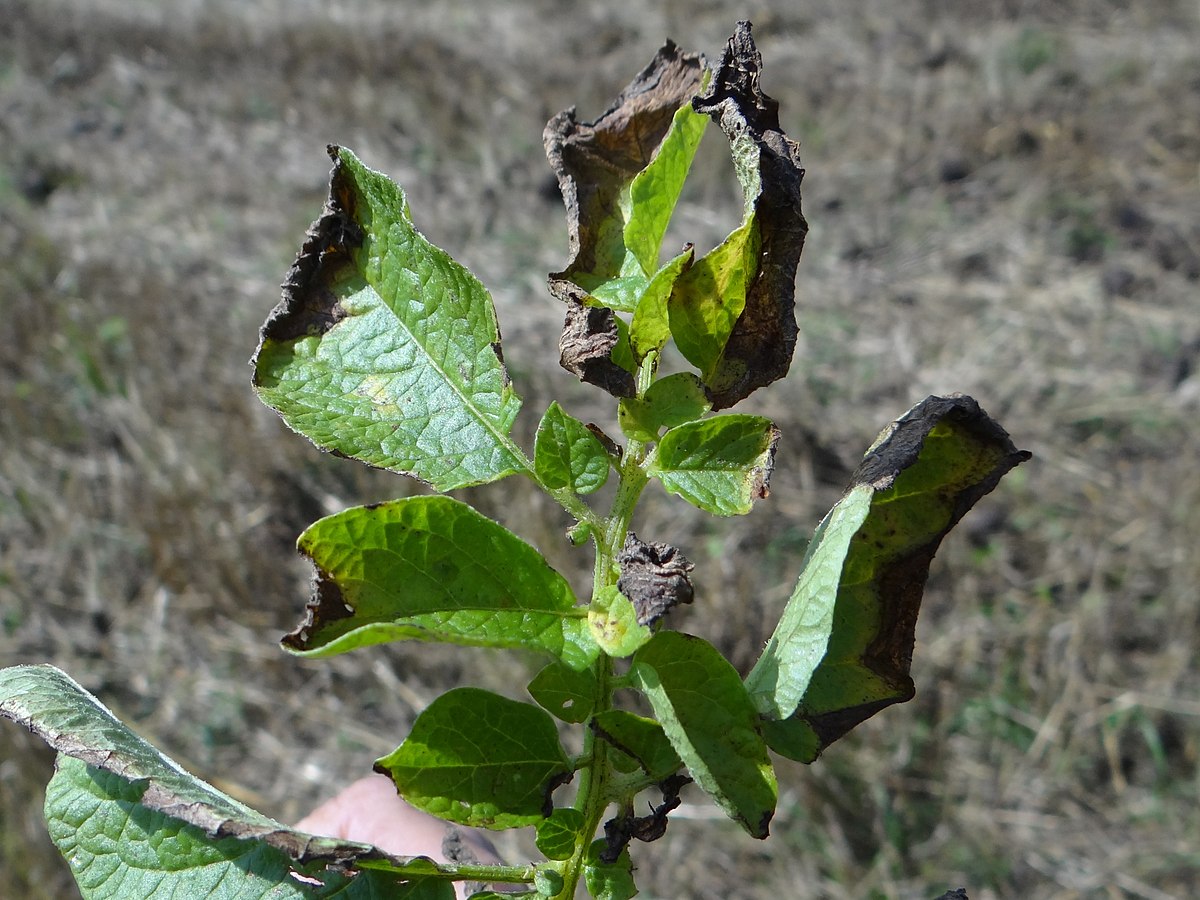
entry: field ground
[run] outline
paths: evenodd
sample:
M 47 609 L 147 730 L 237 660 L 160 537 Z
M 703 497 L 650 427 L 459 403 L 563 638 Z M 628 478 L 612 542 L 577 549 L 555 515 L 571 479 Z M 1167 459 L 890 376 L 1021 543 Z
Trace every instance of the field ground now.
M 246 361 L 302 236 L 323 202 L 331 140 L 405 184 L 418 225 L 494 289 L 513 379 L 526 400 L 524 441 L 552 396 L 604 425 L 612 416 L 555 364 L 559 313 L 543 282 L 565 259 L 563 216 L 539 143 L 543 122 L 569 104 L 593 118 L 668 37 L 715 57 L 738 17 L 751 18 L 786 130 L 803 143 L 810 236 L 798 281 L 801 342 L 791 377 L 744 404 L 777 419 L 784 432 L 771 499 L 745 521 L 713 522 L 657 496 L 635 525 L 644 538 L 672 541 L 699 564 L 697 602 L 676 624 L 716 642 L 743 667 L 752 660 L 789 591 L 804 540 L 880 427 L 929 393 L 969 392 L 1034 454 L 948 541 L 935 565 L 918 635 L 915 701 L 879 714 L 809 768 L 785 765 L 773 839 L 754 843 L 690 794 L 662 843 L 634 849 L 646 897 L 932 897 L 961 884 L 974 900 L 994 898 L 1157 898 L 1200 896 L 1200 552 L 1200 54 L 1200 13 L 1195 2 L 815 2 L 468 3 L 243 3 L 218 0 L 0 0 L 0 448 L 0 663 L 50 661 L 66 669 L 186 766 L 289 821 L 397 744 L 415 713 L 447 685 L 466 683 L 513 691 L 527 667 L 504 656 L 417 645 L 300 663 L 276 648 L 307 599 L 307 572 L 291 545 L 308 522 L 341 507 L 413 491 L 410 483 L 317 453 L 252 396 Z M 51 761 L 26 734 L 0 727 L 0 869 L 8 896 L 57 899 L 74 891 L 37 813 Z M 585 562 L 563 545 L 564 517 L 513 482 L 467 494 L 579 578 Z M 678 236 L 712 246 L 737 218 L 736 184 L 714 141 L 679 212 Z

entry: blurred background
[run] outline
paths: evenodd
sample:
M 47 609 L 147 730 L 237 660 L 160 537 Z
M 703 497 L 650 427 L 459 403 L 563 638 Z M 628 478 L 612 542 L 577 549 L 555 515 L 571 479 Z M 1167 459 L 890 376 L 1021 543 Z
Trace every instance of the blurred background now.
M 930 393 L 969 392 L 1034 455 L 952 533 L 933 567 L 913 667 L 918 697 L 864 724 L 810 767 L 781 763 L 781 802 L 769 842 L 752 841 L 691 792 L 661 843 L 633 848 L 644 896 L 670 898 L 927 898 L 964 885 L 972 898 L 1182 897 L 1200 894 L 1200 612 L 1200 428 L 1200 8 L 1189 0 L 758 2 L 309 2 L 209 0 L 0 0 L 0 599 L 0 663 L 51 662 L 64 668 L 172 757 L 271 815 L 292 822 L 401 741 L 414 715 L 447 686 L 470 683 L 519 696 L 533 660 L 410 644 L 306 663 L 285 656 L 276 641 L 301 618 L 310 573 L 294 551 L 295 536 L 314 519 L 347 506 L 417 492 L 414 483 L 316 452 L 253 397 L 247 363 L 282 279 L 326 195 L 329 141 L 345 145 L 407 188 L 416 224 L 493 289 L 513 381 L 527 403 L 516 430 L 525 445 L 550 398 L 616 434 L 611 407 L 556 366 L 561 313 L 543 280 L 567 258 L 563 210 L 540 144 L 544 121 L 570 104 L 592 120 L 668 38 L 717 58 L 737 18 L 751 18 L 785 130 L 802 143 L 810 235 L 798 277 L 799 346 L 791 376 L 738 407 L 774 417 L 784 432 L 770 499 L 744 520 L 715 521 L 655 492 L 634 526 L 644 539 L 671 541 L 697 564 L 697 602 L 672 623 L 717 643 L 745 672 L 787 599 L 807 537 L 881 427 Z M 59 898 L 76 893 L 39 817 L 53 756 L 17 727 L 0 726 L 0 870 L 8 897 Z M 671 234 L 707 249 L 736 224 L 741 202 L 720 134 L 711 128 Z M 582 587 L 588 554 L 566 546 L 564 514 L 513 479 L 462 495 L 533 542 Z M 500 838 L 507 853 L 526 853 L 524 838 Z

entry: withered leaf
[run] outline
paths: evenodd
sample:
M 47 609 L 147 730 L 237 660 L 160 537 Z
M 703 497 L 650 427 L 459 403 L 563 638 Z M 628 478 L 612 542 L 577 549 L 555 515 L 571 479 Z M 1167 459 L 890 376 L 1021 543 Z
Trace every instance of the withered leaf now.
M 674 547 L 660 542 L 645 543 L 630 531 L 618 559 L 621 574 L 616 585 L 621 593 L 632 602 L 639 625 L 651 625 L 680 604 L 690 604 L 695 594 L 689 576 L 695 566 Z
M 750 22 L 739 22 L 707 89 L 693 100 L 693 108 L 717 121 L 729 140 L 746 198 L 748 215 L 753 214 L 760 239 L 757 271 L 748 287 L 744 307 L 728 339 L 718 364 L 705 380 L 715 410 L 728 408 L 757 389 L 787 375 L 794 351 L 797 332 L 794 309 L 796 271 L 808 228 L 801 210 L 801 183 L 804 173 L 799 157 L 799 145 L 784 134 L 779 123 L 778 102 L 763 93 L 758 85 L 763 61 L 752 39 Z
M 612 351 L 619 339 L 615 314 L 608 308 L 586 306 L 573 297 L 569 300 L 560 343 L 560 364 L 585 382 L 598 386 L 617 397 L 633 397 L 637 391 L 634 376 L 612 360 Z
M 620 193 L 647 164 L 669 130 L 674 112 L 699 90 L 705 65 L 703 55 L 684 53 L 669 40 L 645 69 L 624 89 L 612 106 L 594 122 L 579 122 L 573 108 L 556 115 L 545 127 L 544 142 L 548 159 L 557 177 L 567 210 L 569 247 L 569 261 L 565 270 L 550 275 L 550 290 L 565 302 L 575 296 L 574 284 L 590 291 L 593 281 L 617 276 L 624 254 L 620 220 L 614 216 Z

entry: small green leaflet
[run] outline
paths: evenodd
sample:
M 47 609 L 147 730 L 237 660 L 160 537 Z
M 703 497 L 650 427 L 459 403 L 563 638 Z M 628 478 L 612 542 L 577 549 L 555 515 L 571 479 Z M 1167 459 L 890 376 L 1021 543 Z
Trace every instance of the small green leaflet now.
M 49 666 L 16 666 L 0 670 L 0 714 L 34 731 L 59 753 L 55 774 L 47 788 L 45 812 L 50 835 L 68 861 L 85 900 L 114 900 L 192 896 L 227 898 L 372 898 L 384 895 L 419 900 L 450 900 L 454 891 L 448 881 L 428 877 L 441 870 L 429 860 L 392 857 L 368 845 L 302 834 L 257 812 L 188 773 L 125 726 L 92 695 L 61 671 Z M 330 866 L 352 871 L 358 863 L 371 865 L 354 875 L 338 874 Z
M 885 430 L 863 459 L 848 493 L 824 520 L 806 555 L 803 571 L 779 625 L 745 683 L 764 719 L 764 734 L 772 751 L 809 763 L 828 745 L 884 707 L 911 699 L 915 691 L 910 672 L 916 624 L 929 566 L 943 538 L 972 506 L 1030 454 L 1016 449 L 1007 435 L 969 396 L 928 397 Z
M 403 190 L 385 176 L 367 168 L 348 150 L 330 147 L 334 163 L 326 209 L 311 229 L 285 284 L 284 297 L 263 326 L 254 362 L 254 384 L 264 402 L 278 411 L 288 425 L 321 448 L 424 480 L 442 491 L 489 482 L 525 468 L 508 435 L 521 403 L 511 386 L 500 355 L 500 338 L 490 295 L 475 277 L 414 229 Z
M 632 439 L 647 442 L 656 442 L 663 428 L 672 428 L 700 418 L 711 409 L 698 376 L 691 373 L 678 373 L 655 380 L 641 398 L 623 398 L 618 403 L 618 421 L 625 434 Z
M 608 455 L 597 437 L 581 422 L 565 413 L 557 402 L 551 402 L 537 429 L 535 441 L 535 472 L 540 484 L 551 490 L 569 488 L 577 494 L 586 494 L 598 490 L 607 480 L 610 466 Z
M 570 771 L 553 719 L 541 709 L 476 688 L 456 688 L 439 697 L 418 716 L 408 737 L 394 752 L 376 762 L 376 770 L 391 777 L 406 800 L 418 808 L 445 819 L 467 825 L 499 829 L 535 825 L 542 820 L 549 793 Z
M 630 900 L 638 894 L 633 877 L 633 867 L 628 848 L 623 849 L 615 861 L 610 863 L 604 861 L 602 855 L 607 848 L 607 842 L 602 839 L 593 842 L 587 850 L 584 866 L 584 880 L 589 893 L 593 900 Z
M 573 853 L 579 833 L 584 828 L 584 817 L 582 812 L 571 807 L 561 807 L 554 810 L 550 816 L 537 824 L 535 841 L 537 848 L 550 860 L 565 860 L 570 858 Z
M 524 648 L 546 651 L 576 670 L 585 668 L 599 652 L 589 634 L 584 609 L 578 608 L 571 587 L 532 546 L 462 502 L 439 496 L 419 496 L 367 507 L 352 508 L 316 522 L 301 535 L 297 546 L 316 568 L 316 581 L 306 620 L 284 639 L 285 648 L 304 656 L 325 656 L 391 640 L 441 641 L 471 646 Z
M 631 601 L 613 585 L 597 591 L 588 607 L 588 622 L 592 637 L 607 655 L 617 658 L 627 657 L 651 639 L 652 631 L 637 621 L 637 613 Z
M 572 723 L 582 723 L 592 715 L 598 690 L 595 673 L 591 668 L 576 671 L 555 660 L 542 669 L 532 680 L 526 688 L 539 705 L 561 720 Z
M 719 516 L 739 515 L 749 512 L 755 501 L 768 495 L 775 450 L 781 434 L 773 423 L 762 417 L 732 414 L 687 423 L 668 430 L 662 437 L 648 472 L 660 480 L 666 489 L 704 510 Z
M 694 780 L 723 810 L 753 837 L 766 838 L 777 799 L 776 779 L 763 740 L 758 731 L 758 713 L 736 670 L 713 646 L 699 638 L 678 632 L 664 631 L 657 634 L 633 656 L 629 679 L 649 700 L 660 724 Z

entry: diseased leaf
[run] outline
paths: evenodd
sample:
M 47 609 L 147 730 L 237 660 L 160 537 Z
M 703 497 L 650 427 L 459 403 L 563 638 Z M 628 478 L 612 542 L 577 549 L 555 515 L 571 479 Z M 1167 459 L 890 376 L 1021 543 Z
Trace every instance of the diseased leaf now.
M 544 710 L 479 689 L 463 687 L 444 693 L 418 716 L 408 737 L 396 750 L 376 762 L 375 770 L 392 778 L 402 796 L 413 805 L 439 817 L 465 825 L 502 829 L 536 824 L 544 818 L 549 793 L 571 770 L 559 741 L 554 721 Z
M 537 824 L 535 844 L 549 860 L 566 860 L 572 856 L 579 833 L 584 828 L 584 817 L 582 811 L 569 807 L 562 807 L 554 810 L 550 816 Z
M 661 542 L 644 543 L 633 532 L 629 532 L 617 559 L 620 570 L 617 586 L 622 595 L 629 599 L 635 611 L 637 623 L 644 626 L 651 626 L 678 605 L 691 603 L 695 597 L 689 574 L 695 567 L 677 548 Z
M 760 711 L 770 719 L 785 719 L 794 712 L 804 694 L 813 673 L 825 655 L 833 625 L 834 611 L 844 564 L 853 539 L 869 513 L 874 491 L 869 485 L 855 485 L 834 507 L 821 522 L 809 544 L 801 566 L 801 573 L 783 614 L 757 663 L 746 679 L 746 686 Z
M 638 621 L 638 614 L 632 602 L 613 585 L 597 591 L 588 607 L 588 622 L 592 637 L 607 655 L 617 658 L 628 657 L 651 638 L 652 632 L 645 624 Z
M 823 524 L 806 559 L 805 571 L 775 634 L 746 682 L 764 719 L 764 733 L 772 750 L 791 758 L 810 763 L 825 747 L 884 707 L 911 699 L 915 691 L 910 671 L 917 618 L 929 567 L 943 537 L 980 498 L 992 490 L 1005 474 L 1031 455 L 1015 448 L 1006 432 L 968 396 L 927 397 L 881 434 L 856 471 L 850 491 Z M 805 687 L 805 678 L 817 655 L 832 591 L 837 591 L 827 646 Z M 834 583 L 830 578 L 839 554 L 844 557 Z M 845 534 L 862 517 L 851 539 Z
M 762 59 L 754 44 L 749 23 L 740 21 L 708 87 L 692 101 L 694 109 L 719 123 L 728 140 L 745 201 L 745 221 L 710 255 L 712 266 L 702 257 L 680 279 L 668 304 L 672 334 L 685 355 L 700 368 L 715 410 L 728 408 L 757 389 L 785 376 L 791 364 L 797 333 L 794 311 L 795 275 L 808 227 L 800 208 L 803 172 L 797 146 L 780 128 L 777 102 L 759 90 Z
M 404 192 L 386 177 L 365 167 L 349 150 L 330 146 L 334 163 L 326 208 L 312 227 L 284 287 L 283 299 L 264 324 L 254 360 L 254 384 L 263 401 L 278 411 L 288 425 L 323 449 L 424 480 L 442 491 L 491 481 L 524 469 L 508 436 L 521 403 L 510 384 L 500 353 L 500 337 L 490 296 L 477 279 L 413 228 Z
M 569 261 L 564 271 L 550 275 L 551 290 L 565 302 L 577 297 L 579 288 L 590 293 L 609 279 L 637 274 L 644 282 L 657 267 L 658 247 L 703 126 L 693 113 L 681 110 L 703 84 L 704 61 L 701 55 L 683 53 L 669 41 L 649 65 L 630 83 L 606 112 L 592 123 L 578 121 L 573 108 L 558 115 L 547 124 L 544 135 L 545 150 L 567 206 Z M 662 159 L 638 184 L 639 205 L 635 216 L 630 185 L 651 163 L 670 134 Z
M 755 501 L 768 496 L 770 477 L 774 467 L 774 453 L 780 437 L 779 429 L 767 419 L 755 416 L 731 414 L 686 423 L 668 430 L 661 438 L 649 472 L 660 480 L 666 489 L 708 512 L 722 516 L 740 515 L 749 512 Z
M 594 672 L 590 669 L 576 671 L 555 660 L 542 669 L 527 686 L 529 693 L 538 704 L 561 720 L 572 723 L 585 722 L 592 714 L 598 690 Z
M 447 881 L 435 884 L 427 879 L 436 872 L 451 873 L 453 866 L 437 866 L 428 859 L 395 857 L 369 845 L 304 834 L 266 817 L 190 774 L 130 730 L 94 697 L 66 674 L 48 665 L 0 668 L 0 713 L 37 734 L 59 753 L 56 772 L 47 789 L 46 815 L 51 837 L 67 859 L 85 898 L 174 898 L 183 896 L 308 898 L 321 897 L 371 898 L 393 891 L 412 900 L 444 900 L 454 895 Z
M 565 413 L 556 402 L 552 402 L 538 427 L 535 443 L 535 470 L 538 480 L 549 489 L 569 488 L 579 494 L 591 493 L 603 486 L 609 474 L 609 458 L 605 449 L 596 436 L 581 422 Z
M 678 373 L 656 380 L 641 399 L 632 398 L 620 400 L 618 408 L 618 420 L 623 430 L 631 439 L 649 442 L 657 441 L 663 428 L 671 428 L 698 419 L 711 408 L 699 379 L 693 373 Z
M 672 631 L 659 632 L 634 655 L 629 674 L 631 681 L 649 700 L 657 719 L 696 783 L 731 817 L 755 838 L 766 838 L 775 807 L 777 792 L 775 776 L 758 725 L 759 715 L 736 670 L 712 645 L 696 637 Z
M 577 670 L 586 667 L 598 653 L 569 584 L 533 547 L 467 505 L 447 497 L 419 496 L 367 507 L 353 508 L 315 522 L 299 537 L 298 548 L 316 567 L 315 586 L 304 623 L 282 639 L 286 649 L 310 657 L 326 656 L 377 643 L 398 640 L 441 641 L 473 646 L 524 648 L 546 651 Z
M 597 735 L 619 751 L 632 764 L 622 770 L 629 771 L 639 768 L 651 779 L 660 781 L 675 773 L 683 763 L 658 722 L 623 710 L 611 709 L 598 714 L 593 721 L 593 729 Z
M 620 340 L 619 321 L 610 308 L 586 306 L 579 297 L 569 297 L 567 301 L 567 311 L 560 343 L 560 365 L 583 381 L 597 386 L 618 397 L 631 397 L 637 392 L 633 372 L 618 362 Z

